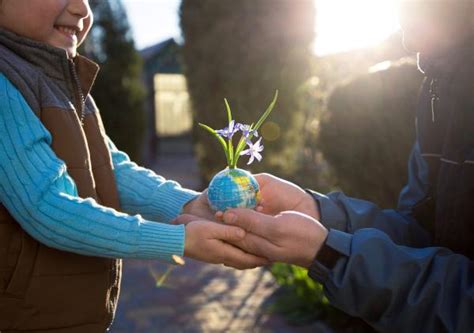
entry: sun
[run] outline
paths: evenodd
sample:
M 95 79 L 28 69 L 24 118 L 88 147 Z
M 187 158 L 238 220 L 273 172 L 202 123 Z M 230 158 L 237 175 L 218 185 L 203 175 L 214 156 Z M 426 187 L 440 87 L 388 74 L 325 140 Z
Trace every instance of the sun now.
M 316 38 L 314 48 L 314 52 L 319 56 L 366 47 L 377 44 L 399 29 L 396 12 L 396 0 L 315 0 L 317 14 L 316 19 Z

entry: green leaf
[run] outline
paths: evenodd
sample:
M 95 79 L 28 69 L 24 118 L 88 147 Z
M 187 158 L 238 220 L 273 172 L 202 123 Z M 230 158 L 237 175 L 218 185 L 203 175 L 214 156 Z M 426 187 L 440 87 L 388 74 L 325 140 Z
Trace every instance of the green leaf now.
M 232 141 L 232 138 L 228 140 L 228 154 L 230 158 L 229 168 L 235 168 L 234 161 L 235 160 L 234 153 L 234 149 Z
M 230 168 L 234 168 L 235 166 L 233 165 L 234 157 L 234 149 L 232 139 L 231 137 L 229 140 L 228 138 L 228 146 L 229 166 Z M 231 123 L 233 119 L 231 109 L 229 104 L 226 98 L 224 98 L 228 119 L 228 125 L 230 128 L 230 123 Z
M 274 97 L 272 101 L 264 113 L 260 118 L 256 124 L 254 129 L 257 130 L 258 130 L 263 123 L 272 111 L 276 103 L 278 96 L 278 90 L 276 90 L 275 93 Z
M 256 124 L 254 128 L 252 123 L 251 128 L 252 129 L 257 131 L 272 111 L 275 105 L 278 98 L 278 90 L 276 90 L 275 93 L 274 97 L 272 101 L 269 105 Z M 232 155 L 234 156 L 233 161 L 234 167 L 236 166 L 242 150 L 243 150 L 245 146 L 245 142 L 246 141 L 241 139 L 234 154 Z M 252 135 L 249 135 L 248 139 L 251 140 L 254 134 L 250 134 Z
M 235 168 L 240 157 L 240 153 L 243 149 L 244 148 L 246 143 L 245 138 L 246 137 L 242 136 L 238 143 L 235 153 L 232 155 L 234 156 L 233 161 L 233 168 Z M 250 135 L 249 138 L 251 138 Z
M 230 106 L 228 103 L 227 99 L 225 97 L 224 100 L 225 104 L 228 117 L 228 120 L 229 126 L 230 124 L 233 119 Z
M 225 141 L 219 134 L 217 134 L 215 130 L 205 124 L 199 123 L 198 125 L 200 126 L 215 136 L 221 144 L 223 148 L 225 153 L 228 166 L 231 166 L 231 160 L 226 142 Z

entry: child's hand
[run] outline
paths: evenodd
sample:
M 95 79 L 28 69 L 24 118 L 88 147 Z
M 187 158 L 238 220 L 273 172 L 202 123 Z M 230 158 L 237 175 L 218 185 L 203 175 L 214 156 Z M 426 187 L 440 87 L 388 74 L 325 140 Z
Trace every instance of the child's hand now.
M 222 264 L 239 269 L 247 269 L 265 265 L 269 263 L 267 259 L 247 253 L 227 243 L 228 242 L 239 242 L 245 237 L 246 233 L 243 229 L 237 227 L 225 225 L 205 220 L 195 220 L 190 222 L 186 220 L 186 235 L 184 255 L 191 258 L 210 263 L 217 264 Z
M 215 220 L 214 213 L 210 207 L 208 201 L 207 193 L 207 189 L 202 192 L 199 196 L 185 205 L 182 212 L 184 214 L 190 214 L 196 216 L 201 217 L 207 220 Z

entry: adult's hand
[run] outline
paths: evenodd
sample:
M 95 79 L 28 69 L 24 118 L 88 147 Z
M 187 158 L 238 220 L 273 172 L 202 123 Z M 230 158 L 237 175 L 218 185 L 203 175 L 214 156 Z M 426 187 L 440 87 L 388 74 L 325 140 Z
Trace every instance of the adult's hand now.
M 290 182 L 267 173 L 264 173 L 255 175 L 256 179 L 259 184 L 261 196 L 261 201 L 256 210 L 265 214 L 276 215 L 284 211 L 296 211 L 308 215 L 317 220 L 320 220 L 320 214 L 316 202 L 312 196 L 298 186 Z
M 265 265 L 269 263 L 267 259 L 250 254 L 228 243 L 237 243 L 245 238 L 246 233 L 243 229 L 233 226 L 229 226 L 196 218 L 191 222 L 191 216 L 187 214 L 181 221 L 178 217 L 177 223 L 182 222 L 186 225 L 186 234 L 184 255 L 188 257 L 209 263 L 218 264 L 222 264 L 239 269 L 247 269 Z
M 182 213 L 184 214 L 188 214 L 196 216 L 201 217 L 207 220 L 215 220 L 214 211 L 210 207 L 208 202 L 207 189 L 202 192 L 199 196 L 187 203 L 183 208 Z
M 292 211 L 283 212 L 275 216 L 268 215 L 248 209 L 233 209 L 226 211 L 223 218 L 224 223 L 242 228 L 248 232 L 242 240 L 233 243 L 241 248 L 245 251 L 268 259 L 273 262 L 283 262 L 297 265 L 303 267 L 309 267 L 327 237 L 328 231 L 325 227 L 316 220 L 309 216 L 298 212 Z

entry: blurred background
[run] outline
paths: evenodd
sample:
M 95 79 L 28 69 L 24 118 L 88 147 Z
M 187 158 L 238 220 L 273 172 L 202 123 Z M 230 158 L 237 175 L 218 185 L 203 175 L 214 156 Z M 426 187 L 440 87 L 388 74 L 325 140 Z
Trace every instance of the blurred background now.
M 373 201 L 384 207 L 394 206 L 399 192 L 406 180 L 406 163 L 414 135 L 414 115 L 415 103 L 422 76 L 417 70 L 415 57 L 403 49 L 397 21 L 396 0 L 90 0 L 95 16 L 95 25 L 81 52 L 101 64 L 101 72 L 92 93 L 101 111 L 107 132 L 119 148 L 127 152 L 132 159 L 185 186 L 199 190 L 203 189 L 214 174 L 227 165 L 216 140 L 197 126 L 198 121 L 216 128 L 225 127 L 227 119 L 223 99 L 227 97 L 237 122 L 254 123 L 278 89 L 280 94 L 276 108 L 261 129 L 265 147 L 263 162 L 250 166 L 252 172 L 268 172 L 321 192 L 343 189 L 346 194 Z M 249 331 L 288 332 L 371 332 L 368 327 L 328 306 L 320 286 L 307 278 L 304 269 L 278 264 L 271 268 L 243 273 L 193 262 L 176 269 L 158 263 L 131 261 L 126 263 L 122 296 L 112 332 L 245 332 Z M 249 299 L 254 305 L 253 311 L 241 312 L 249 306 Z M 230 296 L 229 289 L 243 291 Z M 242 159 L 240 167 L 247 167 Z

